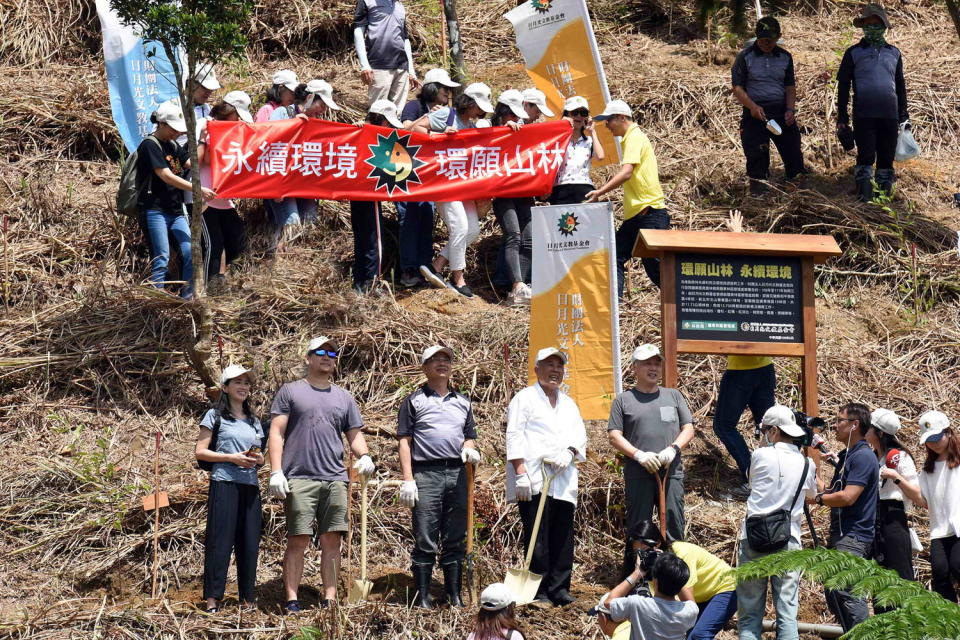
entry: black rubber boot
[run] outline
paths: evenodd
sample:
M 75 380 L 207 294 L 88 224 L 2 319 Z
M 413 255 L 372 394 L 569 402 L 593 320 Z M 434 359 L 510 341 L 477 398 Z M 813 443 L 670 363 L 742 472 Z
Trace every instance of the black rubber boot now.
M 430 595 L 430 585 L 432 573 L 433 565 L 414 565 L 412 571 L 414 580 L 417 590 L 417 594 L 414 601 L 414 606 L 426 609 L 433 609 L 434 605 Z
M 862 202 L 869 202 L 874 199 L 873 178 L 873 166 L 857 165 L 854 169 L 854 174 L 858 195 L 858 199 Z
M 895 176 L 893 169 L 877 169 L 876 174 L 877 188 L 885 195 L 890 196 L 892 195 L 893 185 Z
M 444 576 L 445 590 L 448 600 L 450 606 L 462 607 L 463 603 L 461 599 L 461 567 L 459 563 L 456 563 L 442 566 Z

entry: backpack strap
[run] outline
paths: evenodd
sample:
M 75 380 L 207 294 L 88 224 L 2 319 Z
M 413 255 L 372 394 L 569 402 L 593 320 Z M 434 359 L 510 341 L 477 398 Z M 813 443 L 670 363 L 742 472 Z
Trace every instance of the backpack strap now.
M 222 416 L 219 410 L 215 409 L 215 415 L 213 423 L 212 434 L 209 447 L 210 450 L 216 452 L 216 448 L 218 443 L 219 432 L 220 432 Z
M 805 462 L 803 470 L 800 481 L 797 488 L 794 496 L 791 502 L 791 512 L 795 505 L 805 483 L 807 471 L 809 466 L 810 459 L 805 456 Z

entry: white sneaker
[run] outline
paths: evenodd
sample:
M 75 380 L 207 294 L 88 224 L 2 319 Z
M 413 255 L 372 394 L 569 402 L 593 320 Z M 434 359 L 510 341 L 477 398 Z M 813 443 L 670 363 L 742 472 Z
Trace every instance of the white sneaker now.
M 522 283 L 514 293 L 513 297 L 515 304 L 522 305 L 530 305 L 532 297 L 532 290 L 526 283 Z

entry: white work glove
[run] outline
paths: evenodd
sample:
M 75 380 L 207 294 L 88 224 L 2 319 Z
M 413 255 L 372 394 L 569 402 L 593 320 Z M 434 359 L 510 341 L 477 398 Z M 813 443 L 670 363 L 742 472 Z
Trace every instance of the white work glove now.
M 368 454 L 364 454 L 354 463 L 353 468 L 362 476 L 371 476 L 375 470 L 375 466 Z
M 610 592 L 606 592 L 600 599 L 597 604 L 595 608 L 598 613 L 602 613 L 608 615 L 611 613 L 608 607 L 610 598 Z
M 669 467 L 676 457 L 676 450 L 672 445 L 665 448 L 657 454 L 657 457 L 663 468 Z
M 400 490 L 400 502 L 403 506 L 411 509 L 415 507 L 418 500 L 418 488 L 415 480 L 408 481 L 403 481 Z
M 527 473 L 523 473 L 518 475 L 516 479 L 516 497 L 518 501 L 525 502 L 532 500 L 532 488 L 530 479 Z
M 481 458 L 481 454 L 477 449 L 470 447 L 463 447 L 461 451 L 461 459 L 464 464 L 471 464 L 476 465 L 480 464 Z
M 561 449 L 544 458 L 544 462 L 553 466 L 560 470 L 567 468 L 573 461 L 573 453 L 567 449 Z
M 633 459 L 637 462 L 647 471 L 652 474 L 654 474 L 659 470 L 661 463 L 658 455 L 652 452 L 639 450 L 634 454 Z
M 283 472 L 278 470 L 271 473 L 269 481 L 268 494 L 274 497 L 282 500 L 285 499 L 290 490 L 289 484 Z

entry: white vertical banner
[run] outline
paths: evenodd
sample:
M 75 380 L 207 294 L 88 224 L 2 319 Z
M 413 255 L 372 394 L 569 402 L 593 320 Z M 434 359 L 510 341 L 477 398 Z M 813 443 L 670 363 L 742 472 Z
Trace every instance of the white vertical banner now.
M 536 207 L 532 209 L 532 297 L 529 343 L 529 368 L 532 381 L 535 355 L 539 349 L 555 346 L 568 356 L 564 389 L 576 402 L 584 419 L 607 419 L 613 398 L 622 391 L 619 336 L 614 219 L 611 203 L 593 203 Z
M 126 148 L 131 152 L 136 149 L 142 139 L 154 129 L 150 121 L 150 115 L 160 103 L 178 96 L 173 69 L 159 43 L 144 41 L 132 27 L 123 25 L 117 15 L 111 8 L 108 0 L 95 0 L 103 36 L 105 65 L 113 117 Z
M 514 26 L 517 45 L 524 59 L 526 70 L 536 87 L 545 93 L 549 107 L 559 116 L 566 98 L 579 95 L 587 99 L 592 113 L 601 113 L 610 98 L 606 78 L 585 0 L 527 0 L 503 16 Z M 598 136 L 606 153 L 606 160 L 598 164 L 613 164 L 619 161 L 619 148 L 613 136 L 603 127 L 597 127 Z

